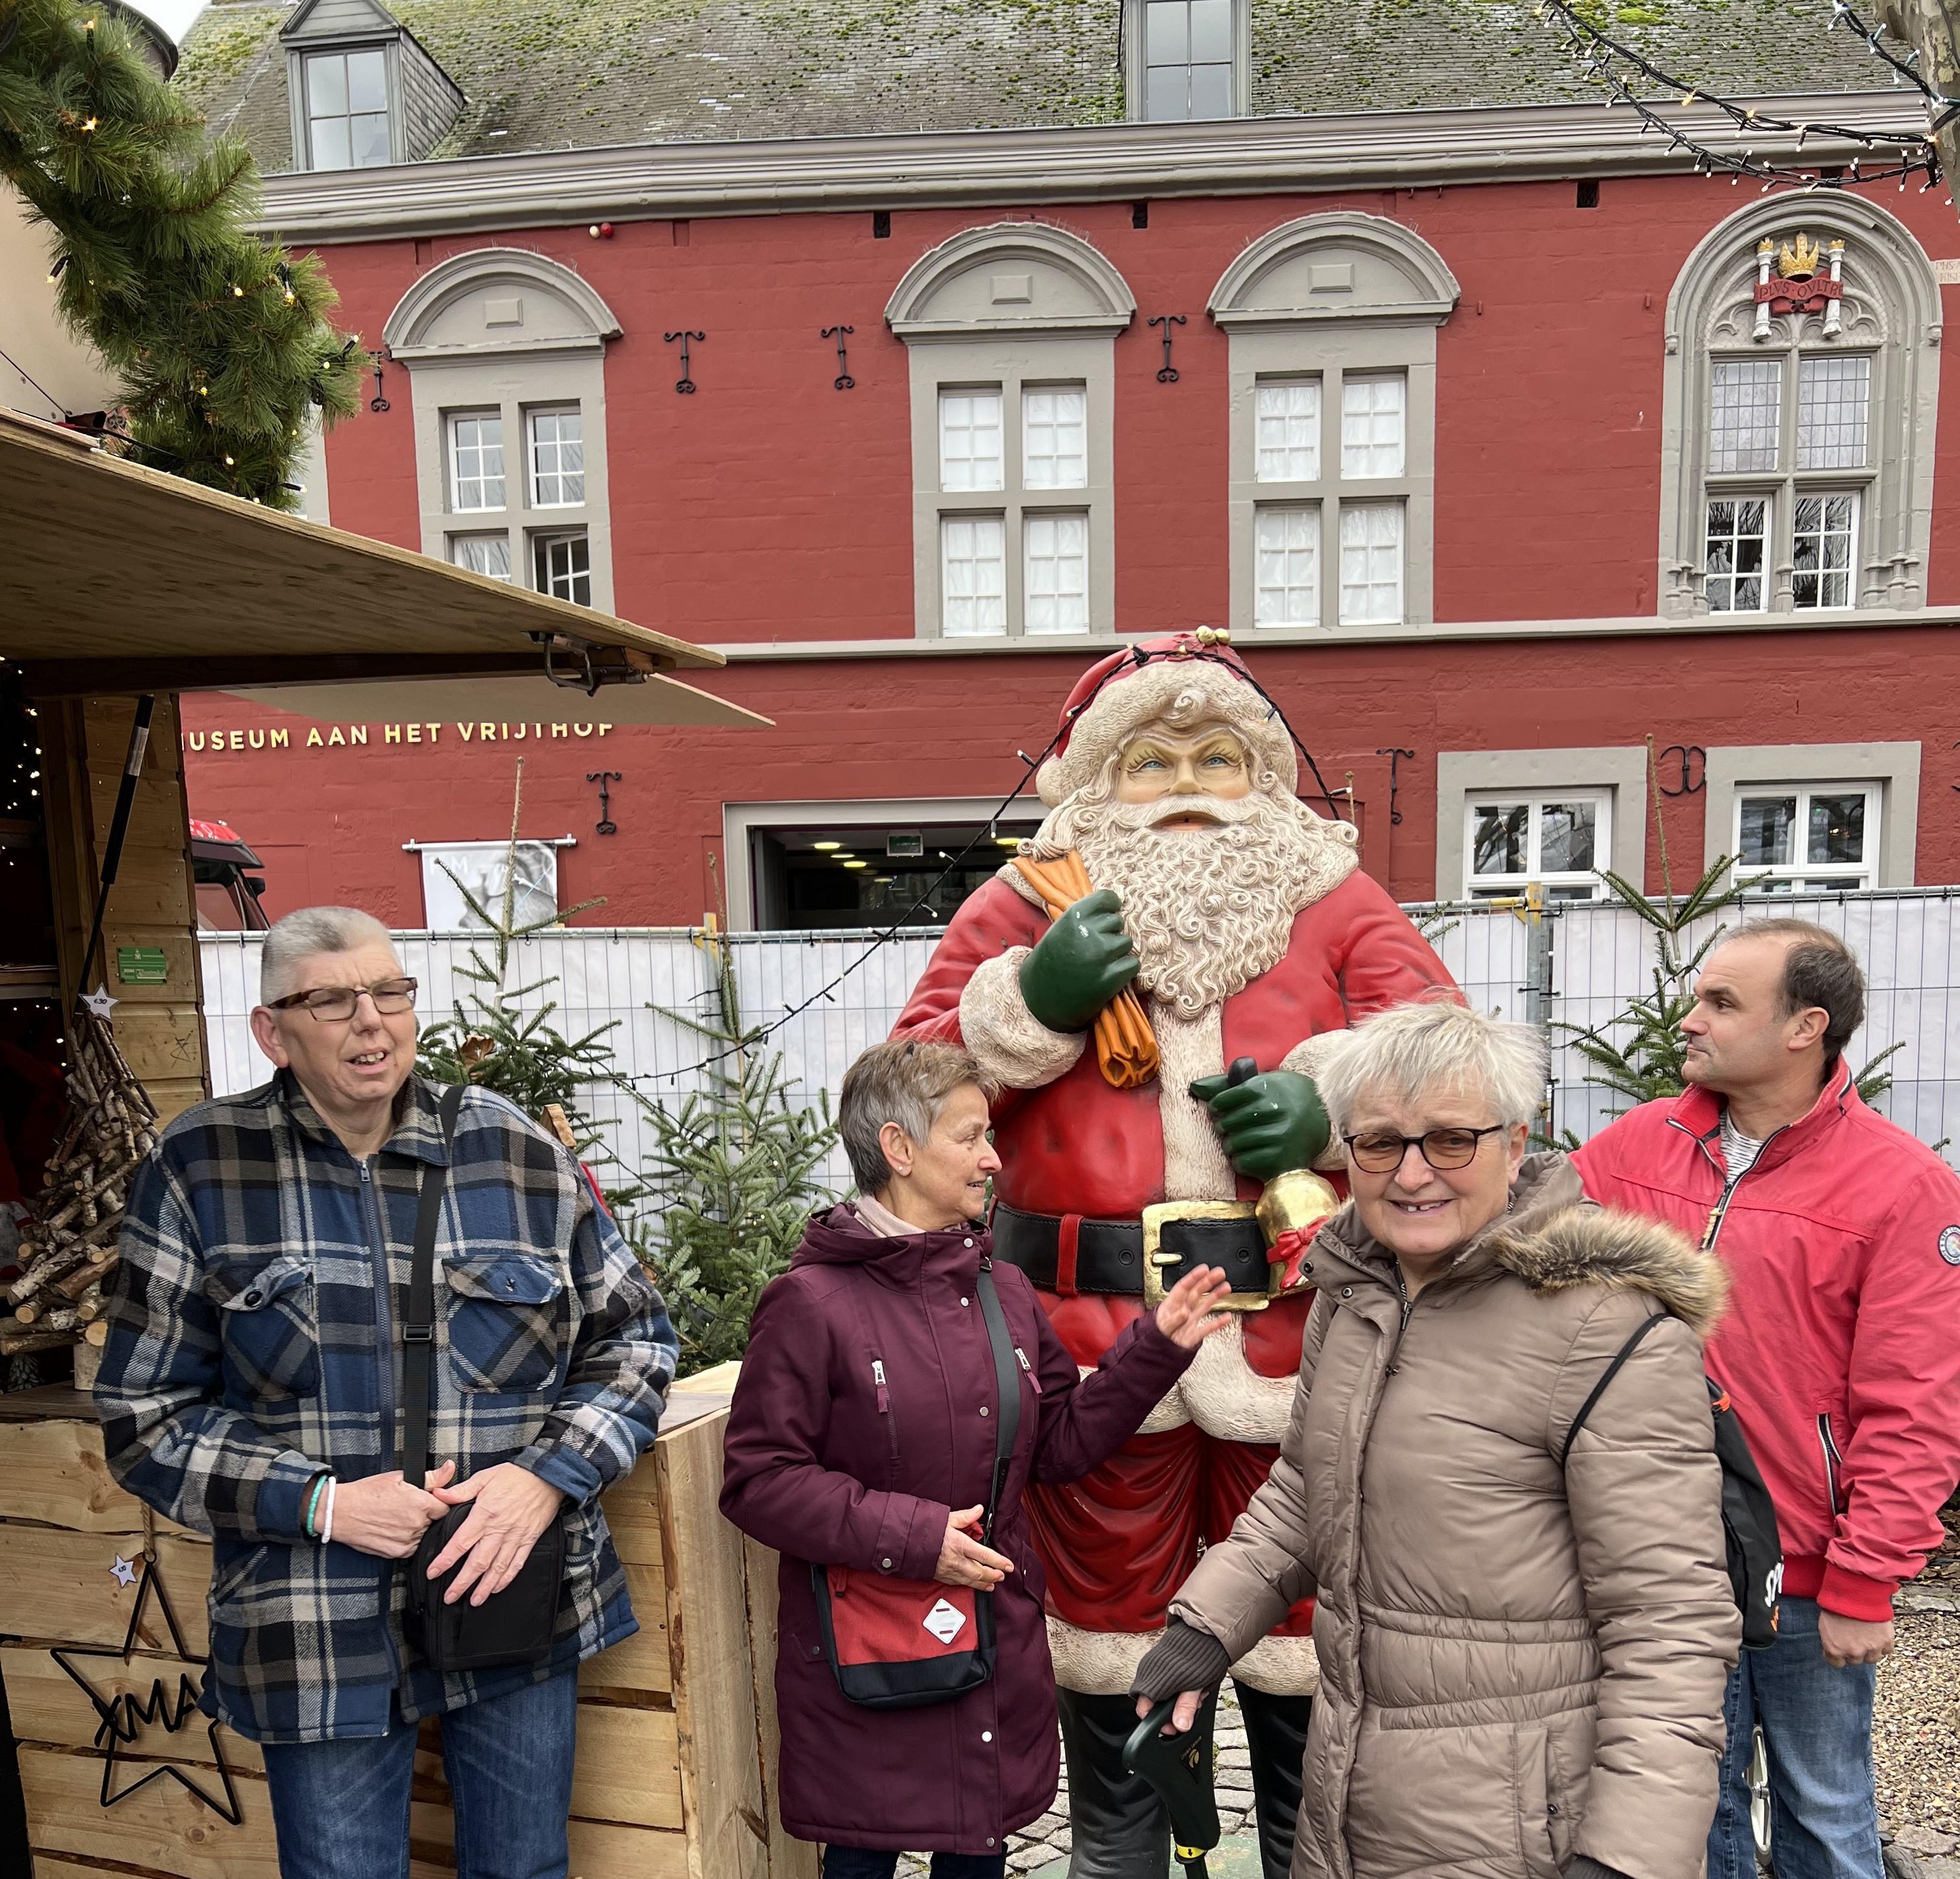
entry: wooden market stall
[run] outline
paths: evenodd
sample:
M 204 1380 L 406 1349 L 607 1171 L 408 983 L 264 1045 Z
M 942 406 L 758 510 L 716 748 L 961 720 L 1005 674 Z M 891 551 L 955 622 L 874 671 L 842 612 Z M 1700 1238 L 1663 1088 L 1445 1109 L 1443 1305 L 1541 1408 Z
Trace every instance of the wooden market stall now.
M 13 918 L 0 958 L 0 1066 L 13 1070 L 0 1165 L 30 1205 L 41 1191 L 32 1154 L 60 1133 L 49 1102 L 94 1020 L 80 1006 L 91 990 L 116 1001 L 101 1029 L 161 1124 L 207 1093 L 189 828 L 179 752 L 177 695 L 223 689 L 326 718 L 391 714 L 604 718 L 610 722 L 727 725 L 764 721 L 670 675 L 721 663 L 718 655 L 600 613 L 228 497 L 108 455 L 74 432 L 0 412 L 0 874 Z M 187 1879 L 269 1879 L 278 1871 L 262 1779 L 253 1747 L 188 1711 L 205 1648 L 208 1543 L 148 1514 L 112 1483 L 87 1395 L 62 1382 L 0 1397 L 0 1687 L 11 1709 L 37 1879 L 103 1870 Z M 800 1879 L 815 1872 L 813 1849 L 782 1836 L 774 1811 L 774 1558 L 745 1544 L 717 1512 L 725 1404 L 710 1379 L 676 1394 L 655 1448 L 604 1501 L 643 1629 L 584 1674 L 571 1870 L 593 1879 Z M 452 1869 L 447 1793 L 433 1750 L 422 1757 L 413 1819 L 415 1871 L 430 1879 Z M 48 1328 L 75 1312 L 12 1299 L 0 1283 L 0 1381 L 10 1355 L 65 1346 L 84 1327 Z M 94 1242 L 70 1276 L 90 1283 L 113 1240 L 120 1190 L 86 1169 L 78 1181 Z

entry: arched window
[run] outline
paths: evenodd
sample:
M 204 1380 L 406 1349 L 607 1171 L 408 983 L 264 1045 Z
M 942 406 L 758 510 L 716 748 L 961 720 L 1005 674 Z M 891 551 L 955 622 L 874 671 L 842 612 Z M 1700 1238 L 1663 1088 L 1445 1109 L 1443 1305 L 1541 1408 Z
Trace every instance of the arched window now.
M 1134 318 L 1135 300 L 1118 270 L 1084 240 L 1044 224 L 1017 222 L 967 229 L 928 253 L 904 276 L 887 304 L 886 322 L 908 347 L 912 421 L 916 626 L 921 637 L 996 637 L 1109 633 L 1114 628 L 1113 339 Z
M 1439 253 L 1414 232 L 1386 218 L 1333 211 L 1293 221 L 1255 240 L 1225 271 L 1210 298 L 1210 313 L 1230 339 L 1230 622 L 1234 630 L 1351 631 L 1429 621 L 1432 617 L 1436 332 L 1457 304 L 1459 285 Z
M 429 271 L 403 297 L 387 321 L 383 335 L 394 361 L 406 367 L 412 381 L 423 552 L 481 573 L 610 612 L 612 604 L 605 441 L 604 352 L 622 328 L 599 295 L 570 269 L 526 250 L 483 249 L 457 255 Z
M 1663 615 L 1803 614 L 1857 608 L 1917 609 L 1925 602 L 1940 329 L 1939 296 L 1930 262 L 1913 236 L 1883 208 L 1845 193 L 1762 200 L 1723 222 L 1691 253 L 1670 297 L 1667 320 L 1659 593 Z

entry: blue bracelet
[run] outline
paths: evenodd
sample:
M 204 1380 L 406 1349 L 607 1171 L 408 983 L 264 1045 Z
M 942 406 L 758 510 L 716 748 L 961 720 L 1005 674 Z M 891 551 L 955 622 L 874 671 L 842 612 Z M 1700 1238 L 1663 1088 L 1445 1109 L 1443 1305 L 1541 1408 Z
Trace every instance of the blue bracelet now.
M 320 1498 L 330 1477 L 328 1473 L 323 1471 L 315 1477 L 311 1486 L 303 1518 L 303 1531 L 307 1538 L 317 1537 L 313 1523 Z

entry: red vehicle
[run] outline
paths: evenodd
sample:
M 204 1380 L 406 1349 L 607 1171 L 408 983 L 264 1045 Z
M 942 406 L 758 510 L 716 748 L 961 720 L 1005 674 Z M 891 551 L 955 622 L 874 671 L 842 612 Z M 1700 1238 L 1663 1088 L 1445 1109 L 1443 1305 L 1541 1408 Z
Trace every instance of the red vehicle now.
M 250 847 L 226 822 L 192 819 L 189 825 L 199 929 L 213 931 L 262 931 L 272 924 L 260 901 L 266 885 L 262 875 L 246 871 L 260 870 L 264 864 Z

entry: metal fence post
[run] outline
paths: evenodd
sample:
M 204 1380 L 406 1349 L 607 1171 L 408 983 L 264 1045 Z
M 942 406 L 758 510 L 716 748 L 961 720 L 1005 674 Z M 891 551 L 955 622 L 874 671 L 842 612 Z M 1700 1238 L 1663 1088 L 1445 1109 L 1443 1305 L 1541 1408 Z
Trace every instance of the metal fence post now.
M 1545 911 L 1542 883 L 1530 882 L 1527 886 L 1521 913 L 1527 924 L 1526 983 L 1520 988 L 1525 995 L 1526 1021 L 1542 1030 L 1548 1029 L 1553 987 L 1553 922 L 1558 916 Z

